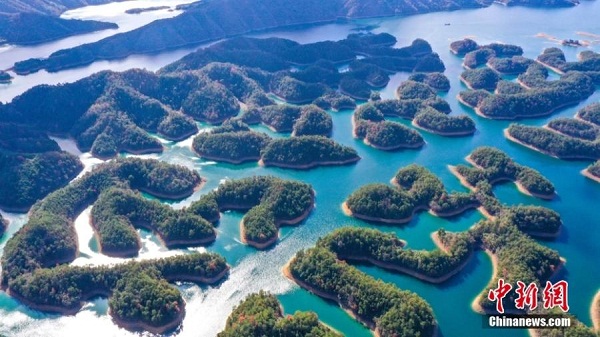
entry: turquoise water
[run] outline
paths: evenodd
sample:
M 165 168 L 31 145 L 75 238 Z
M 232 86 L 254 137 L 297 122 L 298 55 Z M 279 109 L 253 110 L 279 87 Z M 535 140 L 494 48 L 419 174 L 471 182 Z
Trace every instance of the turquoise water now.
M 589 310 L 591 299 L 600 286 L 600 265 L 594 259 L 600 255 L 600 222 L 594 206 L 600 205 L 600 186 L 578 173 L 590 163 L 562 161 L 542 155 L 505 140 L 501 132 L 510 122 L 487 120 L 460 106 L 453 97 L 465 87 L 458 82 L 462 61 L 448 51 L 449 42 L 471 35 L 481 43 L 497 41 L 522 45 L 527 57 L 536 57 L 545 47 L 556 46 L 554 42 L 534 37 L 540 31 L 561 38 L 578 38 L 577 31 L 600 33 L 600 25 L 595 17 L 600 11 L 600 2 L 592 1 L 571 9 L 543 10 L 494 6 L 486 9 L 427 14 L 415 17 L 362 20 L 355 25 L 377 24 L 376 32 L 388 32 L 397 36 L 400 47 L 419 37 L 428 40 L 444 61 L 453 88 L 444 97 L 449 100 L 455 114 L 466 113 L 475 119 L 478 131 L 473 137 L 445 138 L 419 131 L 428 143 L 423 149 L 389 153 L 376 150 L 351 137 L 351 111 L 331 112 L 334 124 L 333 138 L 340 143 L 354 147 L 363 159 L 355 165 L 299 171 L 260 167 L 252 163 L 240 165 L 220 164 L 199 159 L 190 150 L 190 139 L 177 144 L 167 143 L 168 149 L 164 154 L 148 156 L 196 168 L 208 181 L 204 188 L 184 201 L 172 205 L 177 208 L 185 206 L 217 186 L 224 179 L 269 174 L 288 179 L 298 179 L 312 184 L 317 194 L 316 208 L 306 222 L 299 226 L 283 228 L 277 245 L 268 251 L 258 251 L 239 242 L 239 222 L 244 214 L 236 212 L 225 212 L 217 228 L 217 241 L 206 249 L 224 255 L 233 268 L 230 277 L 217 287 L 199 287 L 185 284 L 180 286 L 187 303 L 187 313 L 180 336 L 213 336 L 223 328 L 227 316 L 235 305 L 248 294 L 263 289 L 277 294 L 287 314 L 299 310 L 315 310 L 323 321 L 349 336 L 371 336 L 370 332 L 337 307 L 307 292 L 286 279 L 281 273 L 282 266 L 300 249 L 312 247 L 318 238 L 341 226 L 376 227 L 387 232 L 394 232 L 414 249 L 432 249 L 431 233 L 442 227 L 450 231 L 464 231 L 483 217 L 474 210 L 448 220 L 421 213 L 407 225 L 397 227 L 373 225 L 345 216 L 339 208 L 347 196 L 362 185 L 373 182 L 387 183 L 399 168 L 412 163 L 423 165 L 439 176 L 449 190 L 467 191 L 448 170 L 446 166 L 459 164 L 476 146 L 493 145 L 505 151 L 519 163 L 537 169 L 554 183 L 559 197 L 552 201 L 544 201 L 521 194 L 512 183 L 495 186 L 495 192 L 501 201 L 508 204 L 534 204 L 552 208 L 560 213 L 564 222 L 562 233 L 556 241 L 539 241 L 558 251 L 568 261 L 560 276 L 570 282 L 570 311 L 586 324 L 590 324 Z M 430 303 L 440 324 L 441 336 L 526 336 L 526 331 L 482 329 L 482 317 L 471 310 L 471 302 L 490 280 L 492 271 L 490 258 L 479 252 L 458 275 L 442 285 L 431 285 L 401 274 L 394 274 L 374 267 L 358 266 L 363 272 L 417 293 Z M 121 336 L 131 334 L 116 327 L 106 314 L 106 301 L 98 300 L 89 304 L 74 317 L 59 317 L 37 313 L 20 305 L 4 293 L 0 293 L 0 334 L 23 336 L 79 336 L 81 331 L 93 331 L 104 336 Z M 286 37 L 303 42 L 343 38 L 355 24 L 337 24 L 269 33 L 260 35 Z M 585 102 L 547 118 L 525 120 L 526 124 L 541 125 L 558 116 L 572 116 L 580 106 L 600 100 L 597 92 Z M 160 256 L 167 253 L 150 234 L 144 233 L 144 254 Z M 409 74 L 397 74 L 382 92 L 383 98 L 391 98 L 396 87 Z M 0 250 L 9 236 L 27 220 L 22 215 L 15 218 L 6 236 L 0 241 Z M 572 60 L 581 49 L 564 48 L 568 58 Z M 98 262 L 101 258 L 91 253 L 88 263 Z M 590 47 L 598 52 L 598 45 Z M 265 132 L 264 126 L 255 128 Z

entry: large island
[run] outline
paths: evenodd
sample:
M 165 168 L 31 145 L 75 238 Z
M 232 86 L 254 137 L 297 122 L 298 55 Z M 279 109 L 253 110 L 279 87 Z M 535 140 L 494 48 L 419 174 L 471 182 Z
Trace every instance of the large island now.
M 157 203 L 148 202 L 129 192 L 118 190 L 114 187 L 124 187 L 142 190 L 155 195 L 179 198 L 190 195 L 201 180 L 197 174 L 179 166 L 170 165 L 153 160 L 125 159 L 104 164 L 67 186 L 52 193 L 41 201 L 31 210 L 28 222 L 7 242 L 2 259 L 2 273 L 1 286 L 10 294 L 32 308 L 42 311 L 75 314 L 87 300 L 97 296 L 109 297 L 110 313 L 117 323 L 128 329 L 143 329 L 155 333 L 162 333 L 175 329 L 183 320 L 185 302 L 177 290 L 166 281 L 187 281 L 210 284 L 217 282 L 225 276 L 229 268 L 221 256 L 209 253 L 181 255 L 164 259 L 139 262 L 135 261 L 115 266 L 75 267 L 66 265 L 78 256 L 77 238 L 73 222 L 80 212 L 97 200 L 102 205 L 101 219 L 109 218 L 121 209 L 118 203 L 124 197 L 137 202 L 141 213 L 128 213 L 131 219 L 155 212 L 149 219 L 165 221 L 151 223 L 152 228 L 162 233 L 163 238 L 173 235 L 175 240 L 186 238 L 196 242 L 193 232 L 197 230 L 198 235 L 215 235 L 206 221 L 188 216 L 184 222 L 180 215 Z M 101 235 L 102 242 L 111 244 L 110 248 L 118 254 L 120 249 L 126 252 L 130 248 L 119 245 L 122 241 L 126 243 L 128 227 L 121 217 L 117 222 L 113 221 L 101 221 L 96 228 Z M 126 207 L 136 206 L 125 199 Z M 177 236 L 180 229 L 187 237 Z

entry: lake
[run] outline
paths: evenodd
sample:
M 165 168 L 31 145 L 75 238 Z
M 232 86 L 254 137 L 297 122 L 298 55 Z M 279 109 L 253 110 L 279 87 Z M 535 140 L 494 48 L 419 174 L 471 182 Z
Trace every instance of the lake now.
M 306 222 L 299 226 L 282 228 L 279 242 L 271 250 L 259 251 L 240 243 L 239 223 L 243 214 L 236 212 L 225 212 L 217 228 L 217 241 L 206 249 L 222 254 L 232 266 L 230 277 L 216 288 L 183 284 L 179 286 L 187 303 L 185 321 L 177 336 L 214 336 L 221 331 L 232 308 L 250 293 L 265 289 L 277 295 L 287 313 L 312 309 L 325 322 L 348 336 L 372 336 L 371 332 L 352 319 L 338 307 L 300 288 L 282 275 L 281 268 L 299 250 L 312 247 L 318 238 L 341 226 L 371 227 L 394 233 L 408 242 L 408 247 L 418 249 L 434 249 L 430 234 L 442 227 L 449 231 L 464 231 L 483 217 L 475 210 L 448 220 L 421 213 L 405 226 L 375 226 L 344 215 L 340 206 L 347 196 L 364 184 L 375 182 L 387 183 L 399 168 L 414 163 L 425 166 L 439 177 L 450 191 L 467 191 L 448 170 L 446 166 L 465 163 L 464 159 L 475 147 L 486 145 L 495 146 L 508 153 L 517 163 L 537 169 L 554 183 L 559 197 L 552 201 L 545 201 L 521 194 L 512 182 L 498 186 L 494 190 L 501 203 L 539 205 L 554 209 L 561 214 L 564 226 L 558 239 L 540 243 L 558 251 L 568 261 L 558 278 L 569 280 L 569 301 L 571 313 L 590 326 L 589 308 L 592 298 L 600 287 L 600 263 L 593 262 L 600 254 L 600 220 L 594 207 L 600 203 L 600 186 L 578 173 L 590 162 L 563 161 L 542 155 L 505 140 L 501 131 L 511 123 L 485 119 L 458 104 L 454 96 L 466 89 L 459 81 L 462 60 L 449 52 L 449 42 L 469 36 L 481 44 L 498 41 L 523 46 L 526 57 L 535 58 L 544 48 L 558 46 L 556 42 L 536 37 L 539 32 L 562 38 L 587 39 L 576 32 L 600 33 L 599 1 L 585 1 L 577 7 L 564 9 L 509 8 L 497 5 L 482 9 L 435 13 L 410 17 L 360 20 L 347 23 L 275 31 L 254 35 L 286 37 L 303 43 L 332 39 L 342 39 L 356 27 L 376 25 L 374 32 L 389 32 L 398 38 L 398 46 L 405 46 L 418 37 L 426 39 L 445 62 L 452 89 L 442 96 L 448 100 L 455 114 L 467 113 L 475 120 L 478 131 L 473 137 L 446 138 L 419 131 L 428 143 L 423 149 L 394 152 L 383 152 L 367 146 L 352 137 L 351 111 L 332 112 L 335 142 L 354 147 L 363 159 L 355 165 L 300 171 L 261 167 L 254 163 L 238 165 L 211 162 L 196 157 L 190 149 L 191 139 L 176 143 L 166 142 L 167 149 L 163 154 L 144 156 L 193 167 L 209 181 L 204 187 L 186 200 L 172 205 L 177 208 L 187 205 L 218 186 L 221 181 L 255 175 L 273 175 L 288 179 L 296 179 L 312 184 L 317 194 L 316 207 Z M 528 336 L 525 330 L 490 330 L 482 328 L 482 316 L 471 311 L 471 302 L 486 286 L 492 275 L 491 260 L 482 252 L 478 252 L 461 273 L 441 285 L 427 284 L 405 275 L 391 273 L 375 267 L 359 266 L 362 271 L 420 295 L 432 305 L 443 337 Z M 65 317 L 44 314 L 28 309 L 4 293 L 0 293 L 0 334 L 11 336 L 80 336 L 83 331 L 109 336 L 127 336 L 132 334 L 115 326 L 107 314 L 107 301 L 101 298 L 86 305 L 77 315 Z M 22 89 L 36 84 L 72 81 L 102 69 L 120 70 L 135 67 L 157 69 L 187 53 L 190 48 L 151 56 L 134 56 L 120 61 L 98 62 L 86 67 L 50 74 L 41 73 L 17 78 L 12 85 L 0 88 L 0 100 L 8 101 Z M 76 221 L 82 254 L 74 263 L 119 263 L 120 259 L 108 259 L 99 254 L 84 212 Z M 151 233 L 141 232 L 144 244 L 140 258 L 163 256 L 182 252 L 165 250 Z M 550 117 L 526 120 L 524 124 L 541 125 L 558 116 L 570 117 L 583 106 L 600 100 L 598 92 L 579 105 L 563 110 Z M 28 218 L 24 215 L 2 213 L 12 221 L 7 234 L 0 242 L 0 251 L 8 239 Z M 409 74 L 399 72 L 382 92 L 383 98 L 392 98 L 395 89 Z M 567 58 L 572 61 L 583 48 L 563 47 Z M 80 154 L 87 166 L 98 163 L 86 154 Z M 74 151 L 70 143 L 66 141 L 60 145 Z M 599 46 L 594 44 L 589 49 L 599 51 Z

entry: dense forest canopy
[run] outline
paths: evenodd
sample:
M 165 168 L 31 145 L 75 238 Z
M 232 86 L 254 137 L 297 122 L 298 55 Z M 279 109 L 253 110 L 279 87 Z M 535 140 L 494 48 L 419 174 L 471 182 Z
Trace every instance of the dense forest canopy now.
M 282 312 L 281 305 L 275 296 L 263 291 L 249 295 L 235 307 L 227 320 L 224 330 L 217 335 L 219 337 L 241 337 L 262 336 L 285 337 L 289 336 L 306 337 L 340 337 L 341 335 L 327 327 L 319 321 L 317 315 L 313 312 L 302 312 L 298 311 L 291 315 L 284 316 Z

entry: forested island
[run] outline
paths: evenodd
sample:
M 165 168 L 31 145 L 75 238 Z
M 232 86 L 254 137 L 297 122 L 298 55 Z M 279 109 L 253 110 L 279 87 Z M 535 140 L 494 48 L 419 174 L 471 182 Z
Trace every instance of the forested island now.
M 429 132 L 443 136 L 462 136 L 471 135 L 476 132 L 476 125 L 472 118 L 466 115 L 450 116 L 432 108 L 425 108 L 419 112 L 413 120 L 413 125 Z
M 597 161 L 582 171 L 582 174 L 587 177 L 595 181 L 600 183 L 600 161 Z
M 139 194 L 127 189 L 115 188 L 109 188 L 101 194 L 91 210 L 91 222 L 95 230 L 99 245 L 102 253 L 109 256 L 126 257 L 136 256 L 141 247 L 140 239 L 134 227 L 143 228 L 156 232 L 163 243 L 167 248 L 203 245 L 211 243 L 215 240 L 216 234 L 210 222 L 200 216 L 183 211 L 177 211 L 155 200 L 147 200 Z
M 460 77 L 461 81 L 466 84 L 469 89 L 483 89 L 491 91 L 495 90 L 498 82 L 501 80 L 500 76 L 495 72 L 489 68 L 478 68 L 476 69 L 468 69 L 463 72 Z
M 261 290 L 259 293 L 250 294 L 234 308 L 227 320 L 224 330 L 217 335 L 217 337 L 262 336 L 284 337 L 286 336 L 309 337 L 340 337 L 343 336 L 320 322 L 317 316 L 314 312 L 302 312 L 298 311 L 291 315 L 284 316 L 281 305 L 275 296 Z
M 156 11 L 166 9 L 170 9 L 170 7 L 168 6 L 152 6 L 150 7 L 138 8 L 134 8 L 126 10 L 125 13 L 130 14 L 140 14 L 145 12 Z
M 319 166 L 344 165 L 355 163 L 361 159 L 355 150 L 347 146 L 341 145 L 328 138 L 321 136 L 300 136 L 273 140 L 264 149 L 260 163 L 266 166 L 273 166 L 285 168 L 302 169 L 308 169 Z
M 595 90 L 595 79 L 582 72 L 570 72 L 563 75 L 559 80 L 547 81 L 548 74 L 547 70 L 538 64 L 531 64 L 525 73 L 520 74 L 518 78 L 520 84 L 530 90 L 523 91 L 498 93 L 494 94 L 485 94 L 478 92 L 466 91 L 459 94 L 460 101 L 472 108 L 481 116 L 493 119 L 511 119 L 536 117 L 548 115 L 564 107 L 575 104 L 589 97 Z
M 108 297 L 109 313 L 117 324 L 129 330 L 143 330 L 158 334 L 175 330 L 181 323 L 185 315 L 185 302 L 177 288 L 168 283 L 177 281 L 210 284 L 215 284 L 227 275 L 229 268 L 222 256 L 211 253 L 193 253 L 153 260 L 133 261 L 113 266 L 77 267 L 62 265 L 49 269 L 37 269 L 32 273 L 23 275 L 11 280 L 9 284 L 8 293 L 29 307 L 44 312 L 66 314 L 76 314 L 86 302 L 95 297 Z
M 331 116 L 318 105 L 305 105 L 301 107 L 284 104 L 277 104 L 260 107 L 254 107 L 244 112 L 240 119 L 249 124 L 256 124 L 261 123 L 268 127 L 275 132 L 292 132 L 292 136 L 313 135 L 331 136 L 333 128 Z
M 504 132 L 505 136 L 510 140 L 534 150 L 557 158 L 564 159 L 595 160 L 600 159 L 600 143 L 598 140 L 590 141 L 565 135 L 565 134 L 554 131 L 548 128 L 542 128 L 517 124 L 511 124 Z
M 66 187 L 59 189 L 37 203 L 30 212 L 29 221 L 7 242 L 2 259 L 2 288 L 30 307 L 47 312 L 76 313 L 86 301 L 98 295 L 109 297 L 110 313 L 118 323 L 129 329 L 142 329 L 161 334 L 178 326 L 184 316 L 184 302 L 178 291 L 166 281 L 190 281 L 204 283 L 214 283 L 224 277 L 228 268 L 223 258 L 215 254 L 192 254 L 151 261 L 137 262 L 105 267 L 74 267 L 63 265 L 74 260 L 78 255 L 77 238 L 73 222 L 82 210 L 96 202 L 93 217 L 97 222 L 95 228 L 103 244 L 110 248 L 111 252 L 128 252 L 132 242 L 129 222 L 135 224 L 142 217 L 165 240 L 181 245 L 196 245 L 207 238 L 214 238 L 214 231 L 206 220 L 197 215 L 179 213 L 157 202 L 147 201 L 128 189 L 137 189 L 157 196 L 176 199 L 189 196 L 202 180 L 198 174 L 183 167 L 163 163 L 155 160 L 119 159 L 101 165 Z M 128 218 L 118 218 L 118 214 L 127 214 Z
M 521 192 L 541 198 L 546 199 L 553 199 L 555 195 L 555 189 L 552 183 L 537 171 L 527 167 L 517 164 L 505 153 L 493 147 L 480 147 L 471 152 L 466 160 L 475 167 L 469 167 L 461 164 L 452 168 L 453 173 L 457 174 L 464 185 L 472 189 L 476 189 L 476 187 L 481 181 L 485 181 L 491 185 L 504 181 L 513 181 Z
M 435 215 L 443 217 L 450 217 L 461 213 L 468 209 L 480 207 L 480 203 L 474 193 L 447 193 L 442 182 L 426 168 L 413 164 L 399 170 L 392 180 L 395 187 L 391 187 L 383 184 L 369 184 L 362 187 L 350 195 L 343 206 L 346 213 L 363 220 L 386 223 L 401 224 L 409 222 L 418 210 L 429 210 Z
M 416 294 L 405 290 L 401 290 L 391 283 L 387 283 L 366 274 L 336 258 L 336 254 L 323 247 L 317 247 L 300 251 L 284 268 L 284 274 L 302 287 L 319 296 L 337 303 L 352 316 L 382 337 L 401 336 L 417 336 L 430 337 L 435 335 L 437 327 L 433 312 L 428 303 Z
M 279 227 L 283 225 L 295 225 L 301 223 L 310 213 L 314 205 L 314 192 L 309 184 L 288 180 L 284 180 L 270 176 L 257 176 L 236 180 L 229 180 L 219 186 L 217 190 L 211 192 L 189 206 L 186 211 L 214 222 L 218 221 L 220 213 L 228 210 L 247 211 L 240 224 L 241 240 L 254 247 L 264 249 L 272 246 L 278 240 Z
M 341 260 L 369 263 L 385 269 L 406 274 L 431 283 L 440 283 L 444 282 L 461 270 L 465 265 L 472 253 L 471 245 L 466 235 L 449 233 L 442 229 L 436 232 L 432 236 L 438 248 L 432 251 L 405 249 L 405 243 L 394 235 L 372 229 L 344 227 L 335 231 L 320 239 L 317 243 L 317 247 L 322 247 L 332 252 Z
M 2 70 L 0 70 L 0 84 L 6 84 L 11 82 L 12 78 L 12 76 L 8 73 Z
M 434 73 L 421 73 L 411 74 L 407 80 L 412 81 L 421 82 L 431 87 L 432 89 L 447 92 L 450 88 L 450 82 L 448 78 L 442 73 L 438 73 L 432 72 Z
M 440 249 L 429 252 L 404 249 L 404 243 L 392 234 L 385 234 L 377 230 L 361 228 L 342 228 L 320 239 L 314 248 L 298 252 L 284 269 L 284 274 L 305 289 L 321 297 L 335 301 L 356 319 L 373 330 L 380 336 L 432 336 L 436 329 L 431 310 L 426 302 L 414 295 L 365 274 L 344 262 L 349 261 L 365 262 L 390 270 L 405 273 L 413 277 L 430 282 L 443 282 L 463 268 L 473 249 L 483 249 L 493 257 L 494 271 L 490 287 L 494 286 L 500 276 L 512 283 L 521 279 L 541 285 L 557 271 L 563 263 L 557 252 L 541 245 L 521 231 L 534 228 L 543 223 L 550 225 L 557 219 L 545 218 L 543 213 L 531 216 L 516 208 L 504 212 L 495 219 L 481 221 L 466 232 L 450 233 L 441 228 L 432 236 Z M 495 305 L 487 300 L 487 296 L 479 296 L 473 303 L 474 310 L 494 313 Z M 410 307 L 403 310 L 395 307 L 394 302 L 388 299 L 404 297 L 404 303 L 410 303 Z M 516 310 L 513 303 L 516 295 L 513 290 L 508 296 L 513 300 L 505 302 L 511 312 Z M 488 287 L 481 294 L 488 294 Z
M 583 52 L 577 62 L 566 62 L 563 52 L 557 48 L 548 48 L 535 61 L 522 57 L 523 50 L 518 46 L 494 43 L 486 46 L 479 46 L 474 40 L 466 39 L 451 43 L 451 50 L 456 54 L 464 57 L 464 66 L 468 68 L 461 74 L 461 79 L 472 91 L 464 91 L 459 94 L 459 100 L 464 104 L 474 109 L 476 113 L 484 117 L 494 119 L 512 119 L 538 117 L 548 115 L 567 106 L 576 104 L 587 98 L 595 91 L 595 87 L 600 81 L 600 69 L 595 69 L 600 57 L 595 52 Z M 514 84 L 504 83 L 500 88 L 501 79 L 496 73 L 518 75 L 517 83 L 527 90 L 523 90 Z M 549 73 L 546 67 L 554 70 L 562 75 L 558 80 L 548 80 Z M 496 90 L 492 95 L 476 89 Z M 487 67 L 478 68 L 483 65 Z
M 228 120 L 221 126 L 199 134 L 194 139 L 192 145 L 193 151 L 201 157 L 206 159 L 227 162 L 235 164 L 251 161 L 258 161 L 261 157 L 261 153 L 271 141 L 271 138 L 266 134 L 253 131 L 245 124 L 240 121 Z
M 77 157 L 65 152 L 59 152 L 56 143 L 52 142 L 56 147 L 56 151 L 32 153 L 25 149 L 25 153 L 18 153 L 5 152 L 0 144 L 0 186 L 0 208 L 6 211 L 25 212 L 38 200 L 43 198 L 49 193 L 65 185 L 82 171 L 83 166 Z M 12 141 L 26 141 L 33 138 L 13 138 Z M 2 135 L 0 135 L 0 143 L 2 142 Z M 24 147 L 31 144 L 24 143 Z M 11 134 L 7 131 L 4 135 Z
M 364 139 L 365 143 L 378 149 L 390 151 L 405 148 L 419 148 L 424 145 L 424 141 L 419 133 L 399 123 L 387 121 L 384 120 L 385 112 L 393 112 L 394 105 L 398 105 L 396 100 L 380 101 L 370 102 L 357 108 L 353 116 L 354 136 L 360 139 Z
M 399 123 L 385 120 L 386 116 L 400 117 L 404 119 L 412 120 L 414 125 L 429 132 L 444 136 L 459 136 L 470 135 L 475 132 L 475 124 L 471 118 L 465 115 L 457 116 L 448 116 L 451 110 L 449 104 L 437 96 L 435 91 L 444 85 L 435 82 L 447 80 L 444 76 L 437 73 L 433 73 L 432 87 L 427 79 L 430 74 L 425 75 L 419 74 L 414 75 L 407 81 L 402 82 L 395 92 L 398 99 L 379 100 L 371 101 L 357 108 L 353 116 L 353 134 L 356 138 L 363 139 L 365 143 L 378 149 L 385 150 L 410 149 L 419 148 L 424 145 L 424 141 L 419 133 Z
M 592 51 L 585 51 L 579 54 L 578 60 L 574 62 L 568 62 L 565 57 L 564 53 L 561 49 L 554 47 L 545 49 L 537 58 L 536 61 L 545 66 L 546 66 L 559 73 L 565 73 L 572 71 L 590 72 L 591 76 L 597 77 L 597 74 L 600 70 L 600 54 Z

